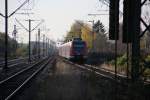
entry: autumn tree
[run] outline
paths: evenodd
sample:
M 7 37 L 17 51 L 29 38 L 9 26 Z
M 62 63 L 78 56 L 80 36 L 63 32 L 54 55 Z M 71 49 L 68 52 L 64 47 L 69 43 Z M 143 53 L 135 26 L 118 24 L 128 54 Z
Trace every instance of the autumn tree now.
M 91 27 L 87 24 L 85 22 L 81 29 L 82 35 L 81 36 L 82 40 L 84 40 L 87 44 L 87 46 L 90 50 L 92 47 L 92 42 L 93 36 L 94 32 L 93 34 Z
M 83 22 L 81 21 L 75 21 L 75 24 L 74 22 L 69 31 L 69 33 L 68 31 L 64 41 L 65 42 L 69 41 L 76 37 L 81 37 L 82 32 L 81 31 L 82 25 L 83 27 Z
M 68 32 L 65 38 L 65 42 L 66 42 L 76 37 L 81 37 L 83 41 L 84 40 L 85 41 L 89 50 L 94 49 L 95 53 L 96 51 L 98 52 L 99 50 L 99 52 L 106 47 L 107 38 L 105 33 L 106 31 L 103 24 L 101 23 L 100 22 L 99 31 L 97 32 L 93 32 L 92 26 L 88 25 L 90 24 L 84 23 L 81 21 L 76 21 L 71 27 L 70 31 Z M 92 42 L 94 41 L 94 48 L 92 48 L 92 44 L 93 44 Z M 94 35 L 94 39 L 93 37 Z

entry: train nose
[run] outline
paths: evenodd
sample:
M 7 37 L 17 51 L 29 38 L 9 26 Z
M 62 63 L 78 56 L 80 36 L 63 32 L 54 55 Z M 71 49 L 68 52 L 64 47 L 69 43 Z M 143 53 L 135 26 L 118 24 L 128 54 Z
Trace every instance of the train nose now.
M 75 51 L 74 53 L 75 55 L 79 55 L 82 54 L 78 51 Z

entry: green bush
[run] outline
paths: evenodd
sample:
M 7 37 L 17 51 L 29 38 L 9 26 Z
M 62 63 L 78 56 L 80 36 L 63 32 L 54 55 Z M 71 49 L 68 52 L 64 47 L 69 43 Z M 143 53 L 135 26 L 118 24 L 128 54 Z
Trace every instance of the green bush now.
M 127 58 L 126 54 L 124 54 L 124 55 L 117 58 L 117 65 L 122 66 L 126 64 Z M 109 62 L 109 64 L 114 65 L 115 65 L 115 60 L 113 60 Z
M 127 57 L 125 53 L 123 56 L 117 58 L 117 65 L 121 65 L 121 66 L 126 64 L 127 60 Z
M 150 55 L 146 56 L 148 57 L 145 57 L 143 66 L 146 68 L 150 68 Z
M 145 59 L 145 61 L 150 62 L 150 55 L 148 55 Z

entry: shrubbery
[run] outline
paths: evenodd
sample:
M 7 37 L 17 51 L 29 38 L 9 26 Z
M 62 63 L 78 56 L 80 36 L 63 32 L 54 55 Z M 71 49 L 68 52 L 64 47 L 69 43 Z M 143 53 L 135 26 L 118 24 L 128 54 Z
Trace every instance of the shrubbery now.
M 127 57 L 125 53 L 124 55 L 117 58 L 117 64 L 118 66 L 122 66 L 126 65 L 127 59 Z M 113 60 L 109 62 L 111 65 L 115 65 L 115 60 Z

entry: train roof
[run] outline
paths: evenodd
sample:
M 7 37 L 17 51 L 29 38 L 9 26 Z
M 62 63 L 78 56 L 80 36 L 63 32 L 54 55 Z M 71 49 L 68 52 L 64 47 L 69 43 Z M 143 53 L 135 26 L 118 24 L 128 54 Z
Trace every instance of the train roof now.
M 73 43 L 71 42 L 75 42 L 79 41 L 86 42 L 84 41 L 80 38 L 73 38 L 73 40 L 62 44 L 63 45 L 58 46 L 61 47 L 67 45 L 71 45 Z
M 72 41 L 68 41 L 70 42 L 63 43 L 63 44 L 58 47 L 61 47 L 67 45 L 71 45 L 72 43 Z
M 82 41 L 82 38 L 73 38 L 73 41 Z

